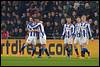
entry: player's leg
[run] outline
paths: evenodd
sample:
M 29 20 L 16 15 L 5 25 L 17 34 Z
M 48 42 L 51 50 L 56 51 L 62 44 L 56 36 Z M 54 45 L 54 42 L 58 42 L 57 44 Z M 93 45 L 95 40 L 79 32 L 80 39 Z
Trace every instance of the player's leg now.
M 24 50 L 25 46 L 26 48 L 28 44 L 31 44 L 32 38 L 33 37 L 28 37 L 26 41 L 26 42 L 19 51 L 19 54 L 22 54 L 20 53 Z
M 34 54 L 36 51 L 35 45 L 32 45 L 32 55 L 31 53 L 32 58 L 34 58 Z
M 41 42 L 41 37 L 39 37 L 40 46 L 39 47 L 39 54 L 38 58 L 41 58 L 41 53 L 42 55 L 43 50 Z
M 89 57 L 90 57 L 90 51 L 88 49 L 86 51 L 87 52 Z M 90 40 L 88 38 L 86 39 L 86 45 L 88 45 L 88 41 Z M 87 48 L 87 47 L 86 47 Z
M 63 44 L 66 46 L 64 46 L 66 51 L 67 51 L 67 55 L 69 58 L 70 54 L 69 48 L 67 43 Z
M 69 47 L 70 55 L 74 54 L 73 53 L 73 45 L 72 47 L 73 38 L 71 37 L 69 38 L 68 39 L 69 43 Z
M 78 58 L 79 56 L 79 54 L 78 49 L 76 45 L 76 43 L 74 46 L 75 52 L 77 56 Z
M 28 43 L 26 42 L 19 51 L 20 55 L 21 53 L 24 49 L 26 46 L 27 48 Z
M 36 46 L 35 48 L 36 44 L 36 41 L 37 39 L 34 35 L 32 42 L 32 56 L 31 54 L 32 58 L 34 58 L 34 54 L 36 51 Z
M 49 56 L 50 56 L 50 55 L 46 47 L 46 44 L 42 44 L 42 50 L 45 51 L 46 55 Z
M 51 56 L 50 55 L 46 47 L 46 36 L 42 36 L 44 37 L 40 37 L 41 49 L 40 47 L 39 51 L 40 49 L 39 54 L 40 52 L 39 56 L 41 56 L 41 53 L 44 52 L 45 52 L 47 56 Z
M 83 44 L 80 45 L 81 49 L 81 56 L 83 60 L 85 56 L 85 52 Z
M 64 38 L 64 47 L 67 52 L 67 55 L 69 58 L 70 54 L 68 43 L 68 38 Z
M 84 46 L 83 48 L 84 52 L 88 53 L 88 56 L 90 56 L 90 53 L 87 47 L 87 44 L 88 40 L 86 36 L 84 39 L 84 44 L 83 42 Z
M 70 38 L 67 38 L 68 42 L 68 51 L 70 58 L 72 54 L 72 47 L 73 49 L 72 44 L 73 40 L 70 36 Z
M 84 59 L 85 55 L 85 52 L 89 53 L 88 54 L 89 57 L 90 55 L 90 53 L 86 47 L 87 41 L 85 37 L 83 37 L 81 41 L 81 45 L 80 43 L 81 49 L 81 55 Z
M 85 56 L 84 44 L 83 40 L 84 42 L 84 38 L 81 38 L 80 44 L 81 52 L 81 56 L 83 60 Z
M 77 37 L 75 37 L 74 42 L 74 49 L 77 56 L 78 58 L 79 56 L 77 45 L 78 41 Z
M 42 50 L 42 48 L 40 44 L 39 50 L 39 54 L 38 58 L 41 58 Z

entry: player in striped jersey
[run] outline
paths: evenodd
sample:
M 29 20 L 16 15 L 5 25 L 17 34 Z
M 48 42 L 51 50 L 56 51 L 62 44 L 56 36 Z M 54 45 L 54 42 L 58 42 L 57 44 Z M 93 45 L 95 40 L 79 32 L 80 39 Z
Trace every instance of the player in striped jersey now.
M 69 16 L 67 19 L 67 23 L 65 24 L 64 25 L 62 36 L 64 39 L 65 49 L 67 50 L 67 54 L 69 58 L 71 58 L 72 46 L 73 38 L 74 30 L 74 26 L 71 22 L 71 18 Z
M 81 47 L 81 55 L 84 60 L 85 54 L 85 52 L 87 52 L 89 57 L 90 57 L 90 53 L 86 47 L 86 46 L 88 43 L 89 37 L 89 33 L 92 40 L 93 39 L 92 36 L 90 28 L 90 24 L 86 21 L 86 16 L 84 14 L 81 18 L 82 22 L 81 20 L 81 45 L 80 43 Z
M 81 22 L 80 24 L 81 20 L 80 17 L 77 17 L 76 19 L 75 30 L 74 34 L 75 34 L 74 42 L 74 46 L 75 52 L 77 56 L 78 58 L 79 56 L 78 49 L 76 45 L 79 44 L 81 44 L 81 25 L 80 27 Z
M 46 47 L 46 34 L 45 33 L 43 24 L 42 23 L 44 22 L 40 21 L 37 17 L 37 19 L 35 19 L 35 23 L 36 21 L 39 26 L 39 39 L 41 46 L 39 49 L 39 57 L 38 55 L 39 59 L 41 56 L 41 52 L 44 52 L 45 51 L 48 57 L 50 56 L 48 51 Z
M 23 51 L 25 47 L 27 47 L 28 44 L 32 44 L 32 52 L 33 50 L 32 54 L 32 58 L 34 58 L 34 55 L 33 57 L 35 50 L 36 52 L 36 48 L 35 47 L 37 38 L 36 35 L 37 37 L 37 32 L 39 32 L 37 25 L 33 20 L 34 19 L 30 18 L 30 22 L 27 24 L 27 28 L 29 33 L 29 35 L 27 39 L 25 45 L 24 43 L 24 47 L 23 45 L 21 49 L 19 52 L 21 55 L 21 51 Z

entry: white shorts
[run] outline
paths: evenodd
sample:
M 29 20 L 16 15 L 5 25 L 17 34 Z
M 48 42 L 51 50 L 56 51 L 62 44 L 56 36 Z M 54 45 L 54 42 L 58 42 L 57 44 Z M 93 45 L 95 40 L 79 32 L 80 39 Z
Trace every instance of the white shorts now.
M 81 44 L 81 38 L 79 37 L 75 37 L 74 41 L 74 45 L 78 43 Z
M 40 44 L 46 44 L 46 36 L 41 37 L 39 38 Z
M 64 44 L 72 44 L 73 42 L 73 38 L 71 37 L 69 38 L 64 38 Z
M 29 37 L 31 36 L 29 36 L 26 41 L 28 43 L 34 45 L 36 45 L 37 37 L 35 36 Z
M 86 37 L 81 37 L 81 44 L 79 45 L 84 45 L 85 43 L 88 44 L 89 39 Z

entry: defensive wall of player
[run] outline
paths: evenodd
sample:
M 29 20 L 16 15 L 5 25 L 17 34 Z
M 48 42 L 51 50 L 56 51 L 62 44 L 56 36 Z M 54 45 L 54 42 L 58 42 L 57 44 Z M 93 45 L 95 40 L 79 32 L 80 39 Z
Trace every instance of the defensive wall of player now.
M 23 44 L 24 46 L 25 40 L 26 39 L 1 39 L 1 56 L 17 56 L 19 50 L 22 46 Z M 64 45 L 63 40 L 47 40 L 47 44 L 46 47 L 48 48 L 49 52 L 52 57 L 65 57 L 66 55 L 66 51 L 64 49 Z M 87 46 L 89 49 L 91 53 L 91 56 L 94 57 L 99 57 L 99 40 L 90 41 L 92 40 L 90 40 Z M 23 52 L 22 51 L 23 56 L 30 56 L 31 52 L 31 45 L 28 45 L 27 48 L 25 48 Z M 37 41 L 36 50 L 36 54 L 34 55 L 38 55 L 39 53 L 39 48 L 40 46 L 38 42 Z M 73 55 L 71 56 L 75 57 L 76 55 L 75 56 L 74 46 L 73 49 Z M 80 52 L 80 47 L 78 44 L 77 46 L 79 49 L 79 54 Z M 47 56 L 45 55 L 47 54 L 43 53 L 43 57 Z

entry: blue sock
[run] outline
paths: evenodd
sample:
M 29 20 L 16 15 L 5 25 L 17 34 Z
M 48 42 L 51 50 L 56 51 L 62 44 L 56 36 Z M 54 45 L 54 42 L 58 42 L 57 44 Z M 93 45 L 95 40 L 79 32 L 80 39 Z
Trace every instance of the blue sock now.
M 33 50 L 32 55 L 33 56 L 36 50 L 36 48 L 32 48 L 32 52 Z
M 24 47 L 23 45 L 20 51 L 23 51 L 26 46 L 25 44 Z
M 88 52 L 88 49 L 87 48 L 83 48 L 84 51 L 87 52 Z
M 68 48 L 68 51 L 71 52 L 71 48 Z
M 37 49 L 36 48 L 32 48 L 33 51 Z
M 71 48 L 68 48 L 68 56 L 72 55 L 71 54 Z
M 83 48 L 86 53 L 87 51 L 88 55 L 89 57 L 90 55 L 90 53 L 87 48 Z
M 81 56 L 84 57 L 85 55 L 85 49 L 83 47 L 81 50 Z
M 42 48 L 39 48 L 39 56 L 41 56 L 42 50 Z
M 48 57 L 49 55 L 49 51 L 48 53 L 47 48 L 43 48 L 43 51 L 45 51 L 47 55 Z
M 47 48 L 42 48 L 44 52 Z

